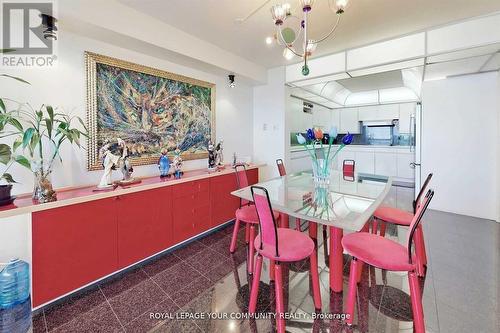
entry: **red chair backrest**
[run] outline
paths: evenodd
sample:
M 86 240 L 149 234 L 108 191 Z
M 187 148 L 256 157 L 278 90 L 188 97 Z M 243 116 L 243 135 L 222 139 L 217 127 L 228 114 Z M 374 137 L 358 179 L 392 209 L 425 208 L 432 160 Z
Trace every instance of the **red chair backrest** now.
M 342 172 L 343 170 L 343 178 L 346 180 L 354 180 L 355 165 L 355 161 L 353 160 L 344 160 L 343 163 Z
M 430 182 L 430 181 L 433 176 L 433 175 L 431 172 L 427 177 L 418 194 L 416 198 L 413 202 L 413 213 L 416 214 L 416 211 L 419 206 L 420 206 L 421 202 L 421 198 L 427 187 Z
M 284 176 L 286 175 L 286 171 L 284 166 L 283 161 L 282 159 L 277 159 L 276 161 L 279 173 L 280 176 Z
M 236 176 L 237 184 L 237 189 L 241 189 L 247 187 L 249 184 L 247 176 L 246 168 L 244 164 L 238 164 L 234 166 Z M 240 207 L 247 205 L 251 204 L 250 203 L 249 201 L 244 199 L 240 199 Z
M 275 252 L 276 256 L 279 256 L 278 249 L 278 245 L 277 226 L 272 209 L 268 193 L 266 189 L 262 187 L 258 186 L 252 186 L 251 189 L 252 196 L 255 204 L 259 221 L 260 236 L 261 240 L 260 249 L 264 246 L 271 246 L 275 248 Z
M 417 228 L 421 222 L 422 218 L 426 211 L 434 195 L 434 190 L 429 189 L 424 198 L 421 205 L 418 206 L 416 213 L 413 218 L 408 230 L 409 230 L 407 237 L 409 263 L 413 262 L 412 261 L 412 246 L 414 234 Z

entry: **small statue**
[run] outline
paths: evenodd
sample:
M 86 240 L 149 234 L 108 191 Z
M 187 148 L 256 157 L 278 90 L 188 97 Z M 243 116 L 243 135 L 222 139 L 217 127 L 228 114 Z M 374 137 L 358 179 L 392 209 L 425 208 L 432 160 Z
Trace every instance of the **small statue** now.
M 232 165 L 233 167 L 237 165 L 237 156 L 235 151 L 233 154 L 233 158 Z
M 209 171 L 213 171 L 216 170 L 216 153 L 214 149 L 214 145 L 210 142 L 209 141 L 208 148 L 208 169 Z
M 118 166 L 122 173 L 123 174 L 122 183 L 129 183 L 134 180 L 131 175 L 132 175 L 133 169 L 130 162 L 128 153 L 128 149 L 124 141 L 122 141 L 122 156 L 118 161 Z
M 223 166 L 224 161 L 223 154 L 223 140 L 220 140 L 215 149 L 216 155 L 216 165 L 219 166 Z
M 181 155 L 180 157 L 181 152 L 179 148 L 176 148 L 175 152 L 174 150 L 174 155 L 172 163 L 174 167 L 174 175 L 176 179 L 180 179 L 183 174 L 182 170 L 181 169 L 183 162 Z
M 141 181 L 131 176 L 133 169 L 129 160 L 128 149 L 125 142 L 121 138 L 117 138 L 115 144 L 108 140 L 106 140 L 104 145 L 100 148 L 99 153 L 104 169 L 104 173 L 97 188 L 100 190 L 105 190 L 116 187 L 116 184 L 112 182 L 111 175 L 113 170 L 120 169 L 123 175 L 123 179 L 117 183 L 120 185 L 130 185 Z
M 170 176 L 169 171 L 171 163 L 167 155 L 167 150 L 165 149 L 163 149 L 161 153 L 161 155 L 158 162 L 158 166 L 160 171 L 160 178 L 165 178 L 165 177 L 169 178 Z

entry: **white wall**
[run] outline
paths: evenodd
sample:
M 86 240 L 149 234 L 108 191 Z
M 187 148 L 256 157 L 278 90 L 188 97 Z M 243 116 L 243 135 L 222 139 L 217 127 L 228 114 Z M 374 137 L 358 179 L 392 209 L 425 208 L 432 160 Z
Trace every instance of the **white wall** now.
M 423 121 L 422 150 L 422 178 L 430 172 L 435 173 L 431 186 L 437 191 L 430 208 L 444 211 L 490 219 L 497 220 L 499 203 L 499 166 L 498 162 L 499 148 L 499 86 L 498 72 L 451 78 L 437 81 L 424 82 L 422 94 Z
M 261 169 L 260 179 L 263 180 L 278 176 L 276 164 L 276 159 L 285 159 L 285 98 L 285 67 L 278 67 L 268 70 L 268 80 L 266 85 L 258 86 L 254 88 L 254 117 L 253 158 L 255 162 L 264 163 L 267 166 Z
M 86 118 L 84 51 L 89 51 L 168 71 L 211 82 L 216 83 L 216 131 L 217 139 L 223 138 L 225 145 L 225 159 L 229 162 L 234 151 L 240 156 L 251 156 L 253 152 L 253 88 L 237 82 L 236 88 L 229 89 L 226 76 L 217 76 L 175 64 L 166 60 L 152 57 L 95 40 L 82 37 L 62 30 L 59 34 L 58 67 L 51 69 L 28 69 L 2 70 L 2 72 L 22 77 L 30 82 L 30 87 L 8 80 L 0 80 L 1 95 L 19 101 L 29 102 L 32 106 L 39 106 L 43 103 L 61 107 L 72 114 Z M 62 150 L 63 164 L 57 163 L 54 170 L 53 179 L 55 187 L 62 187 L 97 183 L 101 175 L 101 171 L 87 172 L 86 167 L 86 152 L 70 146 L 65 146 Z M 33 185 L 32 175 L 28 170 L 18 167 L 11 171 L 21 184 L 14 185 L 14 193 L 22 193 L 31 192 Z M 134 176 L 149 176 L 159 174 L 156 165 L 135 167 Z M 185 169 L 201 168 L 206 167 L 207 161 L 205 159 L 185 162 Z M 115 178 L 119 177 L 117 172 Z

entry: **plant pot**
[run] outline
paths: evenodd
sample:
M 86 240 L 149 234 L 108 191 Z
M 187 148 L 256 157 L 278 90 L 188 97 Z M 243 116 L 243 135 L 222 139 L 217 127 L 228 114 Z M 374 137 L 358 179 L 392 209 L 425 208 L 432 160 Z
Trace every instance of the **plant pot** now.
M 40 203 L 52 202 L 57 200 L 56 194 L 53 189 L 50 177 L 50 174 L 46 174 L 39 172 L 35 172 L 35 183 L 32 198 Z
M 10 204 L 11 194 L 12 185 L 10 184 L 6 185 L 0 185 L 0 206 L 3 205 Z

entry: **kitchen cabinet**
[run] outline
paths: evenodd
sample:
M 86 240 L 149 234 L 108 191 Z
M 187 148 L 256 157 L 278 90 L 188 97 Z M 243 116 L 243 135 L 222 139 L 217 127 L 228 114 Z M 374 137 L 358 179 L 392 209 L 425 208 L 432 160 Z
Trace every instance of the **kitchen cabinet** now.
M 355 167 L 357 172 L 364 173 L 374 174 L 375 172 L 375 156 L 374 152 L 363 152 L 359 151 L 355 153 L 355 163 L 356 163 Z
M 397 177 L 400 178 L 404 178 L 413 179 L 415 170 L 409 164 L 415 162 L 415 158 L 414 153 L 408 154 L 401 153 L 397 155 Z
M 115 199 L 118 222 L 118 262 L 119 268 L 123 268 L 173 245 L 171 209 L 172 201 L 171 187 L 168 187 L 118 196 Z
M 346 133 L 348 132 L 353 134 L 357 134 L 361 133 L 359 121 L 358 116 L 358 108 L 341 108 L 340 111 L 340 124 L 339 133 Z
M 290 173 L 295 173 L 307 170 L 310 170 L 312 167 L 310 155 L 305 151 L 296 151 L 290 153 L 290 171 L 287 172 Z
M 387 176 L 396 177 L 397 175 L 397 153 L 385 153 L 379 152 L 381 153 L 376 153 L 375 158 L 375 174 Z
M 331 126 L 335 126 L 337 128 L 337 132 L 340 128 L 340 109 L 332 109 L 330 114 L 331 116 L 331 121 L 330 119 L 331 125 Z
M 313 127 L 319 127 L 323 129 L 324 131 L 328 132 L 331 126 L 331 114 L 330 110 L 324 107 L 318 105 L 314 105 L 313 110 L 313 124 L 312 122 Z
M 399 118 L 399 104 L 388 104 L 384 105 L 378 105 L 361 107 L 358 109 L 359 117 L 359 121 L 379 121 L 397 119 Z
M 375 106 L 371 106 L 361 107 L 358 109 L 359 121 L 371 121 L 378 120 L 378 112 L 379 106 L 377 105 L 373 105 Z
M 410 125 L 410 118 L 415 115 L 415 110 L 416 104 L 414 103 L 402 103 L 404 104 L 400 104 L 399 117 L 399 133 L 407 134 L 411 133 Z
M 211 226 L 215 227 L 229 220 L 233 219 L 236 210 L 239 206 L 240 199 L 230 194 L 233 191 L 237 188 L 236 176 L 232 174 L 210 178 L 210 190 L 211 222 Z
M 108 198 L 99 200 L 36 212 L 32 213 L 32 253 L 33 305 L 38 306 L 83 286 L 95 280 L 112 273 L 118 269 L 117 224 L 115 198 Z

